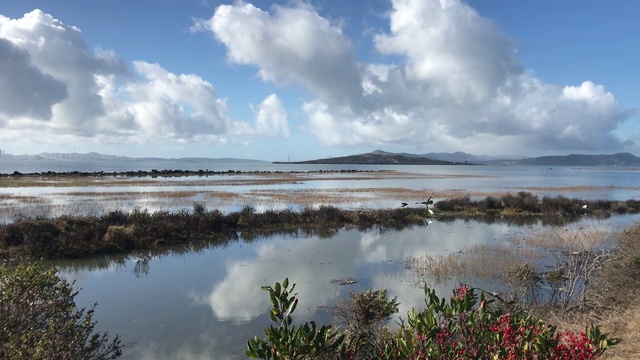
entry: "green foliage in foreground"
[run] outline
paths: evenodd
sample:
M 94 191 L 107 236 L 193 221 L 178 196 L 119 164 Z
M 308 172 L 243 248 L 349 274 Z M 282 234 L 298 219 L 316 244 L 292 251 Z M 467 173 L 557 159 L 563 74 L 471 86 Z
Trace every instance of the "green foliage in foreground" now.
M 347 324 L 345 334 L 326 325 L 319 329 L 313 322 L 297 328 L 292 325 L 292 314 L 298 302 L 296 294 L 290 295 L 296 285 L 290 286 L 287 278 L 282 285 L 277 282 L 274 288 L 264 287 L 270 294 L 272 304 L 271 319 L 279 325 L 265 328 L 266 339 L 256 337 L 248 341 L 246 353 L 249 357 L 265 359 L 467 359 L 597 359 L 610 347 L 618 343 L 620 339 L 612 339 L 592 325 L 584 332 L 559 332 L 557 327 L 535 318 L 523 311 L 506 312 L 483 293 L 478 296 L 472 288 L 463 285 L 456 289 L 448 301 L 437 296 L 434 290 L 425 287 L 426 309 L 410 311 L 407 320 L 395 333 L 367 332 L 368 336 L 357 338 L 370 342 L 366 345 L 360 344 L 355 349 L 348 339 L 354 332 L 353 324 Z M 389 310 L 397 309 L 397 299 L 387 299 L 386 291 L 374 292 L 369 291 L 362 295 L 351 294 L 353 308 L 345 310 L 349 314 L 340 318 L 358 321 L 358 314 L 373 313 L 380 315 L 367 317 L 378 321 L 384 319 Z M 373 329 L 375 325 L 369 324 L 369 329 Z M 357 349 L 367 349 L 364 353 Z M 359 323 L 367 324 L 368 320 Z
M 55 269 L 45 269 L 37 265 L 25 266 L 21 265 L 15 268 L 0 267 L 0 359 L 45 359 L 49 360 L 64 359 L 115 359 L 122 355 L 122 346 L 118 335 L 111 342 L 107 333 L 102 334 L 94 331 L 95 323 L 92 319 L 94 309 L 77 308 L 74 299 L 78 292 L 64 279 L 56 275 Z
M 289 287 L 288 279 L 285 279 L 282 284 L 276 283 L 274 287 L 267 286 L 261 288 L 269 292 L 272 305 L 269 318 L 278 325 L 272 325 L 265 329 L 266 339 L 255 337 L 247 342 L 246 355 L 252 358 L 271 359 L 310 359 L 317 358 L 323 354 L 334 351 L 342 343 L 344 336 L 340 336 L 329 324 L 318 329 L 314 321 L 298 327 L 292 324 L 291 314 L 295 311 L 298 301 L 295 293 L 290 296 L 295 287 L 295 283 Z

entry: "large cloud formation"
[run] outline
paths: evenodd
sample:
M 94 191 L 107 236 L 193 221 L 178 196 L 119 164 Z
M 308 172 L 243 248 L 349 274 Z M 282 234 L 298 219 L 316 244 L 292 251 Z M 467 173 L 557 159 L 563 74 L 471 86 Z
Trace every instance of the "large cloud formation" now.
M 78 28 L 70 26 L 39 10 L 34 10 L 18 20 L 0 16 L 0 138 L 10 139 L 25 138 L 38 142 L 98 139 L 103 142 L 127 142 L 152 143 L 167 140 L 182 142 L 194 140 L 211 143 L 225 143 L 228 137 L 240 136 L 255 137 L 288 136 L 287 115 L 275 94 L 268 96 L 260 106 L 254 123 L 236 121 L 229 117 L 226 101 L 218 96 L 212 85 L 197 75 L 189 74 L 176 75 L 157 65 L 137 60 L 131 67 L 111 51 L 89 49 Z
M 316 95 L 302 106 L 307 118 L 307 129 L 329 145 L 377 145 L 399 144 L 418 149 L 455 149 L 476 153 L 499 153 L 519 151 L 571 150 L 586 151 L 624 149 L 625 144 L 612 133 L 625 118 L 615 97 L 602 86 L 589 81 L 574 85 L 561 86 L 542 82 L 524 68 L 511 41 L 498 26 L 460 0 L 393 0 L 389 20 L 389 30 L 374 35 L 372 46 L 389 61 L 382 63 L 357 62 L 357 47 L 342 33 L 340 25 L 323 18 L 311 6 L 299 3 L 289 6 L 274 5 L 268 12 L 245 2 L 219 6 L 211 18 L 196 21 L 193 29 L 210 31 L 227 49 L 229 62 L 255 66 L 261 79 L 281 84 L 296 83 L 306 87 Z

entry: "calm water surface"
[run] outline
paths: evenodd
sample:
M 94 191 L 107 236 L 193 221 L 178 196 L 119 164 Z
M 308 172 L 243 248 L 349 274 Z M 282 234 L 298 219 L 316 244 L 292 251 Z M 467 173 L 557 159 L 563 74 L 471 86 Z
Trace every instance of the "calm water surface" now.
M 405 315 L 412 307 L 423 307 L 423 285 L 428 282 L 441 294 L 448 294 L 460 282 L 458 278 L 435 285 L 427 278 L 418 277 L 403 266 L 406 257 L 462 252 L 475 245 L 511 246 L 509 240 L 524 237 L 543 226 L 538 223 L 522 226 L 459 221 L 448 223 L 434 222 L 427 226 L 416 227 L 397 232 L 380 233 L 376 231 L 343 231 L 330 238 L 308 237 L 272 237 L 248 242 L 240 240 L 221 247 L 188 251 L 180 250 L 151 258 L 146 267 L 140 267 L 136 256 L 53 262 L 65 277 L 83 288 L 77 299 L 79 304 L 87 306 L 98 301 L 96 319 L 101 330 L 120 334 L 129 345 L 126 349 L 124 359 L 217 359 L 242 358 L 246 340 L 255 335 L 262 336 L 264 327 L 271 324 L 267 314 L 271 304 L 261 286 L 271 285 L 288 277 L 296 286 L 301 301 L 293 317 L 296 323 L 312 320 L 327 324 L 332 318 L 325 308 L 333 306 L 336 296 L 348 296 L 348 291 L 387 288 L 390 296 L 397 296 L 401 303 L 399 314 Z M 601 226 L 618 229 L 624 228 L 640 217 L 614 217 Z M 497 280 L 474 280 L 473 285 L 488 290 L 500 289 Z M 351 285 L 337 285 L 335 279 L 354 278 L 358 283 Z M 578 229 L 588 223 L 576 223 L 567 226 Z
M 100 330 L 120 335 L 128 344 L 123 359 L 215 359 L 244 358 L 245 341 L 255 335 L 262 336 L 264 327 L 270 324 L 267 312 L 271 304 L 261 286 L 272 285 L 288 276 L 297 286 L 300 302 L 293 319 L 298 324 L 312 319 L 327 324 L 332 318 L 324 308 L 333 306 L 335 296 L 347 296 L 349 291 L 385 288 L 401 302 L 399 315 L 424 304 L 422 286 L 431 279 L 418 278 L 403 266 L 407 257 L 462 252 L 474 245 L 483 244 L 507 247 L 510 239 L 521 238 L 543 226 L 537 223 L 524 226 L 458 221 L 444 223 L 435 221 L 428 226 L 415 227 L 398 232 L 343 231 L 330 238 L 281 236 L 228 243 L 224 246 L 192 249 L 177 248 L 141 261 L 141 254 L 70 261 L 51 262 L 66 277 L 82 287 L 76 302 L 83 307 L 98 302 L 95 316 Z M 310 189 L 403 188 L 430 191 L 460 190 L 470 192 L 530 191 L 543 195 L 615 200 L 640 199 L 637 169 L 608 168 L 447 166 L 325 166 L 260 164 L 178 163 L 79 163 L 57 162 L 23 163 L 0 161 L 0 173 L 62 171 L 118 171 L 164 169 L 198 170 L 297 171 L 353 169 L 360 170 L 388 170 L 446 176 L 443 178 L 411 179 L 331 180 L 322 178 L 291 184 L 277 185 L 219 186 L 216 191 L 242 192 L 260 189 Z M 49 188 L 0 188 L 0 194 L 17 194 L 36 197 L 46 204 L 60 205 L 72 210 L 78 193 L 112 193 L 203 191 L 209 189 L 185 186 Z M 143 197 L 105 200 L 102 195 L 93 197 L 96 212 L 135 206 L 167 209 L 167 204 Z M 605 227 L 616 229 L 628 227 L 640 217 L 625 217 L 608 218 Z M 435 286 L 441 294 L 448 294 L 457 283 L 458 278 Z M 483 280 L 472 284 L 487 289 L 499 288 L 498 282 Z M 338 285 L 333 280 L 353 277 L 358 282 L 352 285 Z M 381 207 L 397 207 L 396 203 L 382 201 L 366 206 Z M 577 223 L 568 226 L 578 228 L 589 224 Z M 271 207 L 287 207 L 291 204 L 272 204 Z M 197 178 L 179 178 L 186 183 Z M 198 198 L 188 198 L 185 207 Z M 577 191 L 568 191 L 572 187 L 585 187 Z M 19 206 L 0 202 L 0 206 Z M 356 208 L 363 204 L 349 204 Z M 557 188 L 550 191 L 541 188 Z
M 61 162 L 47 161 L 23 163 L 3 160 L 0 164 L 0 173 L 62 171 L 126 171 L 160 169 L 198 170 L 203 169 L 219 171 L 235 170 L 252 171 L 382 170 L 389 170 L 399 173 L 418 174 L 419 178 L 411 177 L 399 178 L 382 175 L 362 180 L 362 173 L 340 174 L 315 174 L 302 180 L 276 184 L 238 184 L 238 180 L 252 178 L 247 174 L 231 175 L 195 176 L 153 179 L 153 183 L 142 185 L 135 182 L 141 178 L 132 178 L 117 186 L 90 185 L 79 187 L 74 186 L 0 187 L 0 222 L 13 222 L 17 217 L 58 216 L 69 214 L 86 214 L 99 215 L 118 208 L 127 211 L 139 208 L 155 211 L 161 210 L 174 211 L 191 209 L 195 202 L 203 203 L 208 208 L 216 208 L 224 212 L 236 211 L 249 204 L 259 211 L 301 206 L 276 200 L 252 202 L 253 193 L 261 191 L 325 191 L 351 189 L 410 189 L 436 193 L 436 202 L 438 193 L 481 194 L 527 191 L 543 196 L 561 195 L 586 199 L 626 200 L 640 198 L 639 169 L 625 168 L 584 167 L 580 168 L 568 167 L 543 168 L 534 166 L 378 166 L 356 165 L 299 165 L 245 164 L 194 162 L 85 162 Z M 358 193 L 359 198 L 350 197 L 343 202 L 330 203 L 341 208 L 396 208 L 401 200 L 412 203 L 413 199 L 377 198 L 373 201 L 367 197 L 368 193 Z M 226 193 L 247 195 L 233 200 L 218 194 Z M 180 193 L 179 198 L 170 195 Z

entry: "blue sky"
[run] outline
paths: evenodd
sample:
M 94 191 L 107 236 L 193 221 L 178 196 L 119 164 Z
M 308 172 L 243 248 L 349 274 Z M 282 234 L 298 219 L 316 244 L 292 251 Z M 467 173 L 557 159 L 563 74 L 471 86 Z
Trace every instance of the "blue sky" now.
M 4 0 L 0 3 L 0 149 L 15 154 L 50 152 L 98 152 L 118 155 L 172 157 L 233 157 L 266 160 L 302 160 L 382 150 L 414 153 L 463 151 L 479 155 L 534 155 L 629 152 L 640 155 L 640 43 L 640 26 L 635 18 L 640 12 L 640 1 L 624 1 L 391 0 L 245 1 L 64 1 Z

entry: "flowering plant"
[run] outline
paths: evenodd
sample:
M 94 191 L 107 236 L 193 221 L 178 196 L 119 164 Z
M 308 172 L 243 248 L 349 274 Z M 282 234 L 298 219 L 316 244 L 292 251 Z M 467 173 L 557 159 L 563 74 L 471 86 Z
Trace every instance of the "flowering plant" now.
M 453 291 L 448 303 L 436 295 L 434 290 L 425 287 L 426 303 L 427 307 L 420 311 L 414 310 L 408 314 L 408 326 L 403 323 L 399 333 L 392 343 L 387 345 L 384 352 L 378 355 L 380 359 L 596 359 L 611 346 L 616 344 L 619 340 L 609 338 L 596 327 L 589 327 L 586 332 L 558 332 L 556 326 L 551 326 L 521 311 L 506 314 L 500 307 L 492 306 L 495 299 L 486 297 L 484 291 L 478 296 L 473 288 L 466 285 L 462 285 Z

